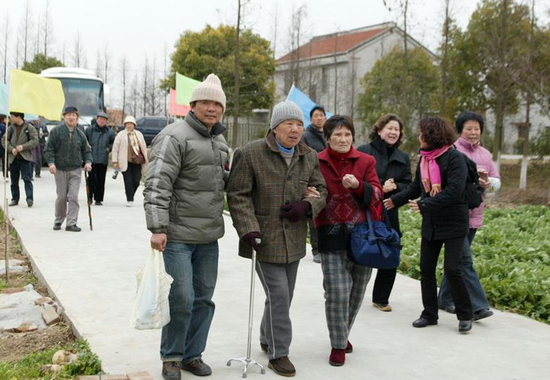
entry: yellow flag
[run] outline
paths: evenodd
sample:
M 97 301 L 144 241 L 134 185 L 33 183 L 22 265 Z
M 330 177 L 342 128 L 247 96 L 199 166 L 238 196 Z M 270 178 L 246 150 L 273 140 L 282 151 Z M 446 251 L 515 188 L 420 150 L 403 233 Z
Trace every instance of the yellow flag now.
M 12 69 L 11 73 L 9 91 L 9 112 L 19 112 L 38 115 L 42 116 L 49 120 L 60 120 L 65 100 L 61 82 L 56 79 L 43 78 L 35 74 L 20 70 Z

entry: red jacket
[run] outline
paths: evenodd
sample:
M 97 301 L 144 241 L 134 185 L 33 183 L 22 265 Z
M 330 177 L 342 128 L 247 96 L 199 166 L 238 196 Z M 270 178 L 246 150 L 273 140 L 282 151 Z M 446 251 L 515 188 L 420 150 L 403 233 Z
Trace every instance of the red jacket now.
M 330 155 L 328 148 L 319 153 L 320 170 L 324 177 L 328 188 L 327 205 L 315 219 L 315 226 L 344 224 L 364 222 L 366 218 L 364 210 L 365 206 L 369 206 L 372 220 L 380 220 L 381 208 L 381 199 L 383 199 L 383 192 L 375 168 L 376 161 L 374 157 L 358 151 L 353 146 L 346 160 L 338 160 Z M 342 184 L 342 177 L 347 174 L 353 174 L 360 182 L 359 189 L 346 189 Z

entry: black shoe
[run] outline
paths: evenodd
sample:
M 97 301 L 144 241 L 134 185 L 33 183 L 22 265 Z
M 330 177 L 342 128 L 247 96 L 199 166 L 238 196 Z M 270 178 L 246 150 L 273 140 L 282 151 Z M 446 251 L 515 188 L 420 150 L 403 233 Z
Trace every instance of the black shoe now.
M 263 343 L 260 343 L 260 347 L 263 352 L 267 354 L 268 350 L 268 345 Z
M 27 200 L 27 203 L 28 207 L 32 207 L 33 205 L 33 200 Z
M 95 205 L 98 206 L 102 206 L 103 205 L 102 201 L 95 201 Z
M 65 230 L 67 231 L 74 232 L 80 232 L 81 230 L 81 228 L 75 225 L 71 226 L 66 226 Z
M 166 380 L 181 380 L 181 363 L 179 362 L 174 362 L 170 361 L 168 362 L 163 362 L 162 373 L 163 378 Z
M 18 201 L 14 200 L 10 200 L 12 201 L 9 203 L 10 208 L 12 206 L 16 206 L 18 205 Z
M 454 305 L 450 305 L 448 306 L 440 306 L 439 309 L 446 311 L 448 313 L 452 314 L 456 314 L 456 310 Z
M 41 178 L 41 175 L 38 173 L 36 173 L 35 176 L 37 178 Z
M 493 311 L 486 309 L 475 312 L 473 315 L 473 321 L 478 321 L 492 316 L 493 315 L 494 315 Z
M 187 371 L 192 373 L 196 376 L 208 376 L 212 374 L 212 370 L 211 369 L 203 360 L 199 358 L 200 359 L 195 359 L 189 362 L 184 364 L 182 362 L 182 370 Z
M 459 333 L 465 333 L 469 332 L 472 328 L 472 321 L 470 320 L 460 320 L 459 323 L 459 329 L 458 327 Z
M 432 325 L 436 325 L 439 323 L 436 321 L 431 321 L 423 317 L 420 317 L 412 323 L 413 327 L 417 328 L 421 328 Z
M 54 223 L 53 230 L 61 230 L 61 223 Z
M 292 377 L 296 375 L 296 371 L 295 368 L 287 356 L 276 358 L 276 359 L 269 360 L 268 368 L 272 369 L 276 374 L 287 377 Z

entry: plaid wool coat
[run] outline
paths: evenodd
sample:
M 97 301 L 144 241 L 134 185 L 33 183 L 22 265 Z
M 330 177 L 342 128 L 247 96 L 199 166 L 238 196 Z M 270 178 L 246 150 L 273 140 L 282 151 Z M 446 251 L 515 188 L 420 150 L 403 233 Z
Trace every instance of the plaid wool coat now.
M 327 191 L 324 179 L 320 171 L 317 153 L 302 142 L 297 145 L 290 166 L 286 163 L 277 146 L 272 131 L 268 131 L 265 139 L 254 141 L 235 151 L 228 184 L 227 195 L 232 220 L 240 238 L 251 232 L 260 232 L 262 240 L 257 253 L 257 260 L 272 263 L 291 263 L 304 257 L 306 252 L 307 221 L 293 222 L 279 217 L 282 205 L 303 200 L 307 186 L 314 186 L 321 193 L 321 198 L 317 199 L 310 198 L 306 199 L 311 205 L 312 215 L 316 216 L 325 206 Z M 252 247 L 241 241 L 239 245 L 239 256 L 250 258 L 252 254 Z

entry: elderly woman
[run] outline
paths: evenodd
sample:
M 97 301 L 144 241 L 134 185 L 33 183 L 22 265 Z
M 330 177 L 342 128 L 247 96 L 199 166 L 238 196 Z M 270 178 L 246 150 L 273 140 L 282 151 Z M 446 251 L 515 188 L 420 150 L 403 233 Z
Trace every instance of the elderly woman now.
M 133 207 L 134 196 L 140 184 L 142 173 L 146 172 L 148 163 L 146 143 L 141 132 L 135 130 L 136 124 L 135 118 L 131 116 L 127 116 L 124 121 L 124 130 L 117 134 L 113 145 L 112 154 L 112 160 L 114 168 L 120 170 L 123 174 L 125 190 L 127 202 L 127 207 Z
M 455 125 L 459 137 L 455 144 L 456 149 L 463 153 L 476 163 L 480 178 L 480 185 L 487 191 L 497 191 L 500 187 L 500 176 L 493 162 L 491 153 L 480 145 L 481 134 L 483 133 L 484 121 L 480 114 L 469 112 L 464 112 L 456 118 Z M 473 320 L 475 321 L 490 317 L 494 314 L 490 309 L 488 301 L 473 264 L 473 258 L 471 250 L 471 246 L 478 228 L 483 227 L 484 202 L 479 207 L 469 211 L 469 232 L 465 243 L 460 265 L 468 293 L 471 299 L 473 311 Z M 439 295 L 439 307 L 451 313 L 456 313 L 447 278 L 444 276 Z
M 400 207 L 408 202 L 412 210 L 422 214 L 422 232 L 420 260 L 422 298 L 424 309 L 420 317 L 412 323 L 414 327 L 419 328 L 438 324 L 438 309 L 436 271 L 437 262 L 441 248 L 445 245 L 444 264 L 444 272 L 449 281 L 452 297 L 455 303 L 460 333 L 466 333 L 472 329 L 472 306 L 460 268 L 460 263 L 465 240 L 468 233 L 468 207 L 464 195 L 468 171 L 465 156 L 454 148 L 455 133 L 450 123 L 445 119 L 438 117 L 428 117 L 420 120 L 418 125 L 421 157 L 416 172 L 416 178 L 407 189 L 384 200 L 386 208 Z
M 404 190 L 412 182 L 411 166 L 408 154 L 398 148 L 403 137 L 404 123 L 397 115 L 388 114 L 379 118 L 375 123 L 370 134 L 371 143 L 360 146 L 358 151 L 371 155 L 376 159 L 376 171 L 384 192 L 384 198 L 388 198 L 392 195 Z M 392 311 L 389 299 L 396 278 L 397 268 L 391 269 L 378 269 L 374 284 L 372 298 L 373 306 L 382 311 L 387 312 Z M 401 237 L 398 209 L 394 208 L 388 212 L 391 226 Z
M 334 366 L 342 366 L 345 362 L 345 354 L 352 352 L 353 348 L 348 339 L 350 331 L 362 302 L 372 269 L 368 267 L 355 264 L 348 258 L 350 237 L 349 228 L 355 224 L 366 221 L 365 208 L 369 209 L 373 220 L 380 220 L 382 189 L 375 168 L 375 161 L 373 157 L 357 151 L 353 146 L 355 131 L 352 120 L 348 116 L 333 115 L 324 125 L 324 135 L 328 145 L 326 149 L 319 153 L 320 170 L 324 177 L 328 188 L 327 205 L 315 219 L 315 225 L 318 231 L 318 246 L 323 272 L 323 285 L 325 292 L 325 310 L 332 349 L 329 358 L 329 363 Z

